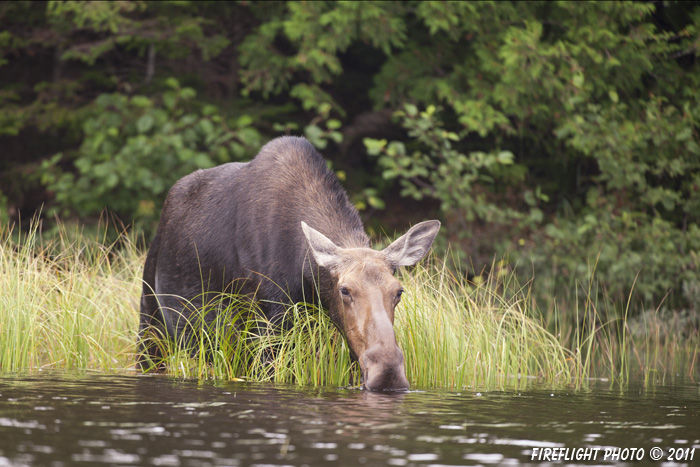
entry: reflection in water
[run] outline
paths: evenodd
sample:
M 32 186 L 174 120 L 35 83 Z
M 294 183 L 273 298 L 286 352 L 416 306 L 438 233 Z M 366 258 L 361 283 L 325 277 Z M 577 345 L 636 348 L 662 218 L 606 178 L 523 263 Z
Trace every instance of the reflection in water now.
M 239 383 L 198 383 L 159 376 L 73 375 L 53 373 L 27 376 L 5 376 L 0 378 L 0 465 L 158 465 L 162 466 L 333 465 L 494 465 L 531 463 L 532 449 L 621 448 L 682 448 L 697 449 L 695 460 L 700 459 L 700 397 L 697 384 L 642 390 L 636 387 L 617 393 L 599 387 L 587 392 L 534 388 L 525 391 L 451 392 L 368 393 L 364 391 L 340 389 L 309 389 Z M 602 459 L 602 453 L 595 464 L 612 464 L 616 461 Z

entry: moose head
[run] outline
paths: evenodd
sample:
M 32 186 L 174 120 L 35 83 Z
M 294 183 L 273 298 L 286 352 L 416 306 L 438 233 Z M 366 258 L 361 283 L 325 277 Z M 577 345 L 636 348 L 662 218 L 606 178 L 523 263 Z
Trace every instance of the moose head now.
M 364 385 L 367 390 L 408 390 L 409 384 L 405 374 L 403 353 L 398 346 L 393 327 L 395 309 L 404 290 L 394 274 L 399 267 L 416 265 L 427 254 L 440 228 L 440 221 L 432 220 L 417 224 L 383 250 L 379 251 L 364 247 L 354 248 L 342 248 L 325 236 L 302 221 L 302 228 L 310 250 L 317 265 L 325 269 L 330 277 L 329 285 L 323 293 L 329 303 L 324 303 L 333 321 L 346 338 L 352 355 L 360 364 Z

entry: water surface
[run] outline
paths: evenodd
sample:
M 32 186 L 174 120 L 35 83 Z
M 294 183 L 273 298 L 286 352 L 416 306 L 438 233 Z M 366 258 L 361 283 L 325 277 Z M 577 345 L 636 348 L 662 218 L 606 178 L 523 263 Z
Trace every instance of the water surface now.
M 158 376 L 41 373 L 32 375 L 0 375 L 0 466 L 139 465 L 182 466 L 324 465 L 375 466 L 562 464 L 600 465 L 625 464 L 621 459 L 603 458 L 607 450 L 617 449 L 622 456 L 644 448 L 643 461 L 628 461 L 629 465 L 700 465 L 700 387 L 695 383 L 648 388 L 632 385 L 622 391 L 598 382 L 589 389 L 531 387 L 523 390 L 485 391 L 416 391 L 400 394 L 331 388 L 317 389 L 242 383 L 201 383 Z M 588 448 L 598 452 L 596 459 L 575 459 L 573 450 Z M 662 461 L 650 460 L 650 449 L 663 448 Z M 568 461 L 541 456 L 546 450 L 563 458 L 569 448 Z M 671 451 L 678 456 L 669 462 Z M 694 450 L 694 460 L 687 459 Z

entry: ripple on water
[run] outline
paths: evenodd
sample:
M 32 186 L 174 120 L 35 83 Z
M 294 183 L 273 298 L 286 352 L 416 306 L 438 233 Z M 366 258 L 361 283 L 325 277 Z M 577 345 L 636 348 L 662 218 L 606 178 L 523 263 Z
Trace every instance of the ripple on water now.
M 439 391 L 424 391 L 390 395 L 335 389 L 318 389 L 239 383 L 202 383 L 157 377 L 87 376 L 67 381 L 54 374 L 52 378 L 0 378 L 0 466 L 67 464 L 186 466 L 310 465 L 423 466 L 478 464 L 487 465 L 515 465 L 529 462 L 533 448 L 588 446 L 627 446 L 631 439 L 641 447 L 662 446 L 700 447 L 700 437 L 694 435 L 700 403 L 697 387 L 648 395 L 642 390 L 613 393 L 606 388 L 577 392 L 552 392 L 551 388 L 513 391 L 480 391 L 478 395 Z

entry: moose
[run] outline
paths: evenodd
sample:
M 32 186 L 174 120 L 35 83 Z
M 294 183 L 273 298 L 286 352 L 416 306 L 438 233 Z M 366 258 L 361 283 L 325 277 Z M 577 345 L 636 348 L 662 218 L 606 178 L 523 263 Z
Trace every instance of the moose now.
M 253 299 L 271 322 L 282 321 L 288 305 L 315 296 L 347 342 L 353 360 L 359 362 L 363 387 L 368 390 L 405 390 L 410 386 L 405 374 L 403 354 L 397 343 L 393 327 L 395 309 L 404 291 L 395 275 L 398 268 L 417 264 L 429 251 L 440 227 L 440 221 L 432 220 L 419 223 L 381 251 L 372 249 L 358 212 L 320 153 L 304 138 L 287 136 L 275 139 L 263 146 L 257 156 L 247 163 L 234 162 L 194 172 L 181 179 L 171 188 L 163 205 L 160 221 L 145 262 L 140 310 L 139 364 L 143 370 L 160 355 L 158 348 L 147 343 L 146 333 L 154 329 L 174 340 L 186 331 L 187 315 L 202 304 L 202 289 L 222 292 L 235 286 L 236 292 Z

